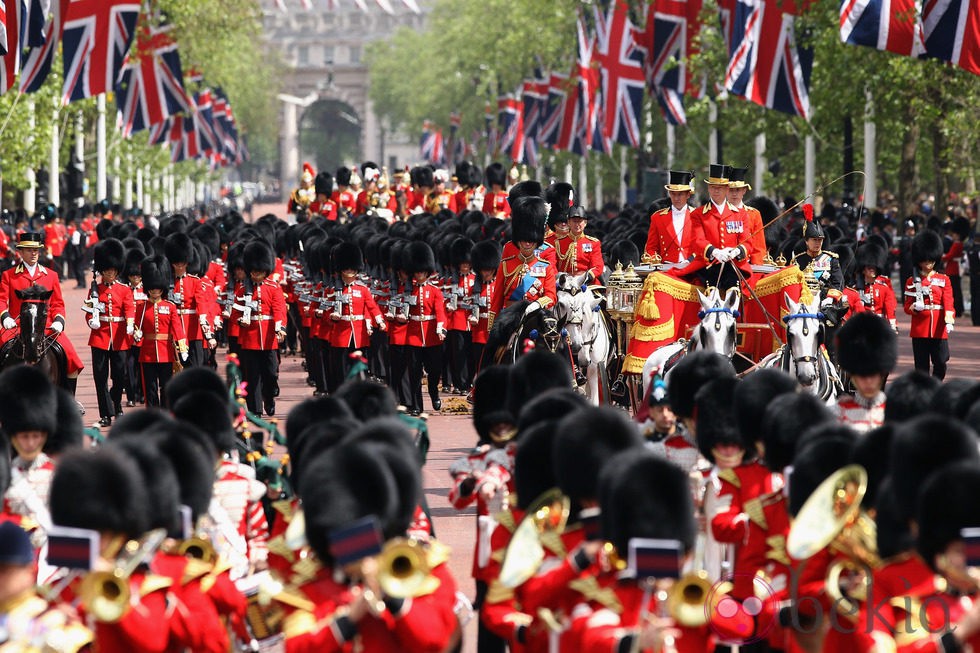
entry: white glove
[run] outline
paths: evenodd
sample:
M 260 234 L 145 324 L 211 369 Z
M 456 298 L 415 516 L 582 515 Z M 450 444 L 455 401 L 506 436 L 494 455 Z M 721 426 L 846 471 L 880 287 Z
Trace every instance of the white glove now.
M 143 332 L 140 330 L 135 330 L 134 334 L 133 335 L 135 341 L 139 341 L 142 340 L 143 336 Z
M 834 299 L 829 297 L 822 299 L 820 306 L 823 308 L 829 307 L 834 305 Z
M 920 312 L 925 310 L 925 306 L 924 302 L 920 301 L 917 301 L 912 304 L 912 310 L 916 312 Z
M 87 323 L 89 327 L 90 328 L 94 330 L 100 328 L 100 324 L 99 320 L 95 319 L 89 319 Z M 53 323 L 52 328 L 53 329 L 54 328 L 54 324 Z
M 133 335 L 135 330 L 135 326 L 132 324 L 127 324 L 126 331 L 127 335 Z
M 367 322 L 365 325 L 366 327 L 366 331 L 369 336 L 373 334 L 373 328 L 370 323 L 371 322 Z
M 728 250 L 720 248 L 714 248 L 711 253 L 711 258 L 720 263 L 724 263 L 730 261 L 730 256 Z
M 950 323 L 946 323 L 946 330 L 948 334 L 953 332 L 954 330 L 954 324 Z
M 524 316 L 527 316 L 541 308 L 540 303 L 536 300 L 531 302 L 525 309 Z
M 678 269 L 682 269 L 685 268 L 690 264 L 690 260 L 688 259 L 684 259 L 680 261 L 674 266 Z
M 3 329 L 10 330 L 16 328 L 17 324 L 15 320 L 12 317 L 8 316 L 3 318 L 2 325 Z
M 733 247 L 726 250 L 729 254 L 729 260 L 732 261 L 737 260 L 740 255 L 741 257 L 742 250 L 736 247 Z
M 56 333 L 60 333 L 64 330 L 64 326 L 62 322 L 58 321 L 54 321 L 51 326 L 50 329 Z
M 180 352 L 179 356 L 181 364 L 186 364 L 189 360 L 189 356 L 188 352 Z

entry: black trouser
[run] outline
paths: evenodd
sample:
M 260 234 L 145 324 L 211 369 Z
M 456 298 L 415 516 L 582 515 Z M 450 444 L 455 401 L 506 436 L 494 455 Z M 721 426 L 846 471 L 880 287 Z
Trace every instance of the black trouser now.
M 288 351 L 293 352 L 297 351 L 297 343 L 303 345 L 300 338 L 301 320 L 297 303 L 291 303 L 287 305 L 287 314 L 286 335 L 284 344 Z
M 472 370 L 470 358 L 472 333 L 468 331 L 450 330 L 447 335 L 447 345 L 449 364 L 449 373 L 452 385 L 457 390 L 468 391 L 472 381 Z
M 126 353 L 127 382 L 126 389 L 126 395 L 128 400 L 135 403 L 143 403 L 143 396 L 142 379 L 139 366 L 139 357 L 140 351 L 139 347 L 132 347 Z
M 173 364 L 169 362 L 162 363 L 140 362 L 142 373 L 142 380 L 144 391 L 145 402 L 148 407 L 154 407 L 166 405 L 166 398 L 164 388 L 167 382 L 173 375 Z
M 955 317 L 961 317 L 964 311 L 964 299 L 962 289 L 962 279 L 961 275 L 949 275 L 949 278 L 952 289 L 954 311 Z
M 371 375 L 378 379 L 387 379 L 388 375 L 387 369 L 388 351 L 387 353 L 388 341 L 387 333 L 378 329 L 371 334 L 371 352 L 369 358 L 369 368 Z
M 190 340 L 188 343 L 188 359 L 184 366 L 185 367 L 191 367 L 202 366 L 206 364 L 207 360 L 205 356 L 203 344 L 203 340 Z
M 388 349 L 389 357 L 388 371 L 389 371 L 388 385 L 396 394 L 399 404 L 408 408 L 412 402 L 411 380 L 408 371 L 410 363 L 409 347 L 405 345 L 394 345 L 389 343 Z
M 971 321 L 974 326 L 980 326 L 980 271 L 976 274 L 970 273 L 970 287 L 971 309 Z
M 686 279 L 691 282 L 699 281 L 707 287 L 717 287 L 722 297 L 728 289 L 739 285 L 739 276 L 734 266 L 730 263 L 726 263 L 721 266 L 720 274 L 718 265 L 712 265 L 696 272 L 692 275 L 693 279 Z M 746 276 L 743 272 L 742 276 Z
M 411 403 L 408 407 L 413 410 L 423 411 L 421 385 L 424 368 L 427 380 L 428 394 L 433 402 L 439 398 L 439 379 L 442 368 L 443 347 L 441 343 L 427 347 L 409 346 L 409 375 L 411 391 Z
M 473 382 L 480 371 L 480 364 L 483 357 L 486 344 L 482 343 L 471 342 L 470 347 L 470 357 L 469 362 L 470 368 L 470 381 L 471 387 Z
M 946 374 L 949 355 L 948 340 L 940 338 L 912 338 L 912 344 L 915 369 L 929 374 L 931 360 L 932 366 L 932 375 L 942 381 Z
M 345 381 L 352 365 L 350 353 L 356 350 L 354 347 L 340 347 L 330 346 L 327 351 L 327 355 L 329 359 L 329 375 L 327 381 L 327 390 L 332 395 Z M 369 356 L 369 351 L 365 348 L 360 349 L 365 356 Z
M 265 408 L 271 408 L 274 403 L 278 381 L 279 356 L 277 350 L 262 350 L 242 349 L 239 355 L 242 365 L 243 378 L 247 384 L 247 392 L 246 403 L 249 411 L 257 415 L 261 414 L 259 401 L 262 401 Z M 273 412 L 267 410 L 267 414 Z
M 121 411 L 121 400 L 126 384 L 126 350 L 107 350 L 91 347 L 93 374 L 97 395 L 100 417 L 113 417 Z M 113 382 L 110 390 L 109 383 L 110 374 Z
M 328 341 L 317 337 L 318 338 L 311 338 L 310 351 L 310 356 L 308 364 L 308 371 L 314 382 L 314 386 L 317 392 L 326 392 L 329 366 L 329 361 L 327 356 L 330 346 Z
M 504 653 L 506 650 L 506 641 L 495 634 L 486 627 L 481 618 L 478 618 L 478 630 L 477 653 Z M 486 581 L 476 580 L 476 595 L 473 606 L 479 615 L 485 601 L 488 588 Z
M 241 350 L 238 341 L 238 336 L 227 335 L 227 346 L 229 354 L 239 354 Z
M 84 248 L 73 245 L 69 245 L 66 251 L 69 265 L 70 276 L 76 280 L 76 284 L 80 287 L 84 287 L 86 283 L 86 277 L 84 255 Z

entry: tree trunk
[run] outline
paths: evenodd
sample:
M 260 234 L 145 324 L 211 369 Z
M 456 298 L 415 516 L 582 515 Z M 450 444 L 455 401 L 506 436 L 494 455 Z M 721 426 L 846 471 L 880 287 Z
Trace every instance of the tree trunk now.
M 903 217 L 914 215 L 917 211 L 915 199 L 918 191 L 918 178 L 916 162 L 916 151 L 920 133 L 916 113 L 910 102 L 904 106 L 903 123 L 908 126 L 903 136 L 898 174 L 898 194 L 900 210 Z

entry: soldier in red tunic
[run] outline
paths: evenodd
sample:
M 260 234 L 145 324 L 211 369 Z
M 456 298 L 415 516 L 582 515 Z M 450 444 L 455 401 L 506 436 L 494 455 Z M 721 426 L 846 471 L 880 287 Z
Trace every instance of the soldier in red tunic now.
M 137 304 L 135 310 L 136 322 L 133 342 L 140 348 L 139 361 L 144 395 L 146 406 L 166 405 L 163 388 L 173 374 L 174 363 L 180 364 L 187 361 L 187 343 L 183 325 L 174 303 L 162 297 L 170 285 L 168 263 L 161 257 L 154 257 L 144 261 L 141 266 L 142 282 L 148 299 Z
M 840 365 L 850 376 L 850 382 L 855 391 L 853 395 L 844 395 L 838 398 L 837 409 L 840 421 L 863 433 L 880 426 L 884 423 L 886 397 L 883 388 L 886 380 L 897 362 L 897 338 L 891 327 L 881 316 L 868 312 L 862 312 L 847 321 L 837 333 L 837 348 Z
M 897 332 L 896 307 L 896 299 L 889 279 L 887 275 L 887 252 L 872 241 L 865 243 L 858 248 L 855 256 L 857 270 L 860 275 L 860 298 L 865 310 L 873 313 L 887 320 L 892 328 Z
M 472 267 L 476 275 L 473 287 L 473 293 L 468 300 L 477 319 L 472 325 L 470 368 L 475 376 L 479 371 L 479 364 L 483 356 L 483 351 L 489 335 L 489 308 L 491 301 L 495 275 L 500 264 L 500 246 L 494 241 L 480 241 L 474 245 L 471 256 Z
M 446 323 L 445 300 L 439 287 L 429 281 L 436 270 L 434 253 L 426 242 L 414 241 L 406 247 L 407 272 L 411 275 L 411 291 L 408 297 L 409 308 L 407 342 L 409 353 L 409 382 L 411 391 L 409 411 L 418 415 L 423 409 L 421 388 L 423 368 L 427 375 L 427 386 L 433 410 L 441 410 L 441 400 L 439 396 L 439 380 L 442 370 L 442 344 L 446 337 Z
M 16 296 L 16 292 L 37 285 L 52 291 L 48 303 L 47 322 L 46 327 L 56 334 L 58 342 L 64 351 L 67 361 L 67 389 L 74 395 L 77 384 L 77 377 L 84 367 L 71 342 L 64 333 L 65 322 L 65 307 L 59 278 L 56 272 L 38 264 L 40 252 L 44 247 L 43 236 L 36 232 L 24 232 L 19 235 L 17 247 L 22 262 L 4 271 L 0 277 L 0 324 L 3 330 L 0 341 L 5 342 L 17 336 L 18 319 L 20 315 L 22 300 Z
M 913 238 L 910 255 L 916 271 L 905 283 L 904 311 L 912 317 L 910 333 L 912 339 L 915 368 L 929 374 L 931 362 L 932 375 L 942 380 L 946 373 L 946 365 L 949 358 L 948 336 L 953 330 L 955 316 L 951 284 L 948 276 L 934 271 L 936 263 L 942 258 L 942 243 L 939 235 L 930 230 L 925 230 Z
M 489 165 L 485 170 L 486 190 L 481 211 L 491 217 L 506 219 L 511 216 L 511 207 L 508 201 L 508 194 L 505 189 L 507 180 L 506 171 L 502 164 L 495 162 Z
M 331 322 L 329 375 L 327 391 L 333 394 L 346 378 L 351 366 L 350 353 L 356 350 L 367 350 L 370 346 L 370 336 L 374 329 L 387 330 L 387 325 L 368 287 L 356 279 L 363 268 L 363 256 L 357 244 L 344 242 L 335 246 L 332 252 L 334 269 L 339 272 L 342 286 L 327 296 L 329 308 L 325 313 L 326 317 Z
M 691 219 L 692 209 L 688 203 L 694 192 L 694 172 L 670 170 L 668 182 L 664 187 L 667 192 L 671 205 L 651 214 L 647 238 L 643 253 L 644 259 L 659 259 L 664 263 L 681 263 L 693 261 L 697 253 L 695 246 L 695 234 Z
M 247 403 L 250 411 L 259 415 L 260 399 L 267 415 L 275 415 L 275 398 L 278 393 L 278 347 L 285 337 L 286 310 L 284 296 L 280 285 L 269 278 L 275 267 L 275 258 L 271 247 L 263 241 L 254 241 L 247 244 L 243 253 L 244 265 L 250 277 L 237 291 L 232 316 L 240 325 L 238 341 L 244 377 L 248 385 Z
M 699 270 L 693 270 L 705 284 L 716 286 L 723 290 L 738 284 L 738 278 L 735 267 L 742 271 L 743 276 L 751 275 L 750 257 L 754 250 L 746 216 L 727 203 L 729 183 L 723 164 L 711 164 L 707 183 L 710 202 L 691 211 L 691 219 L 695 240 L 695 252 Z
M 330 221 L 336 221 L 338 218 L 338 204 L 332 199 L 333 187 L 333 177 L 327 171 L 321 171 L 317 175 L 314 181 L 315 196 L 314 200 L 310 203 L 309 212 L 311 216 L 322 216 Z
M 352 174 L 350 168 L 343 166 L 337 169 L 335 177 L 336 187 L 332 194 L 331 198 L 337 206 L 338 218 L 339 222 L 346 222 L 354 213 L 356 209 L 357 194 L 351 188 L 351 180 Z
M 452 384 L 452 391 L 456 394 L 466 394 L 470 389 L 475 372 L 471 366 L 472 328 L 478 321 L 479 306 L 473 303 L 472 298 L 476 277 L 472 269 L 471 251 L 474 243 L 468 238 L 458 238 L 451 243 L 449 254 L 451 270 L 447 285 L 443 287 L 446 298 L 447 323 L 448 333 L 447 338 L 448 368 L 449 378 L 444 382 Z
M 727 166 L 727 175 L 729 179 L 728 200 L 730 205 L 745 215 L 745 222 L 751 243 L 751 252 L 749 258 L 752 265 L 762 265 L 768 252 L 765 237 L 764 223 L 761 213 L 757 208 L 744 204 L 743 200 L 746 192 L 752 190 L 751 186 L 746 180 L 749 168 L 743 168 Z
M 177 312 L 188 342 L 189 351 L 188 366 L 202 365 L 205 361 L 204 346 L 205 337 L 210 338 L 210 326 L 207 313 L 209 302 L 204 288 L 199 277 L 188 272 L 188 263 L 195 254 L 191 251 L 193 246 L 190 238 L 186 233 L 178 232 L 167 237 L 165 248 L 166 256 L 172 267 L 173 278 L 173 287 L 169 298 L 177 307 Z

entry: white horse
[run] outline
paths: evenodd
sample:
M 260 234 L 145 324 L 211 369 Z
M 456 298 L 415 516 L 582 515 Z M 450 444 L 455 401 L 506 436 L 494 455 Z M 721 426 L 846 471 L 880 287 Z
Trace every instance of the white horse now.
M 690 341 L 683 338 L 655 350 L 644 363 L 641 382 L 643 394 L 645 398 L 648 384 L 655 373 L 665 377 L 677 362 L 686 354 L 699 350 L 718 353 L 732 360 L 736 349 L 736 321 L 739 315 L 740 292 L 737 287 L 729 288 L 723 299 L 717 288 L 713 287 L 706 293 L 698 292 L 701 309 L 699 313 L 700 323 L 694 327 Z
M 843 390 L 842 384 L 836 369 L 830 362 L 826 350 L 821 344 L 819 336 L 824 318 L 819 309 L 820 297 L 815 295 L 809 304 L 794 302 L 787 293 L 786 298 L 788 313 L 782 318 L 786 326 L 786 344 L 759 362 L 759 367 L 779 368 L 795 377 L 805 390 L 816 395 L 829 404 L 835 403 L 837 397 Z
M 567 332 L 573 357 L 586 378 L 585 391 L 590 401 L 596 405 L 609 403 L 608 365 L 614 353 L 612 335 L 603 312 L 604 297 L 597 292 L 599 287 L 583 285 L 584 275 L 577 277 L 562 274 L 558 281 L 558 301 L 556 313 Z

